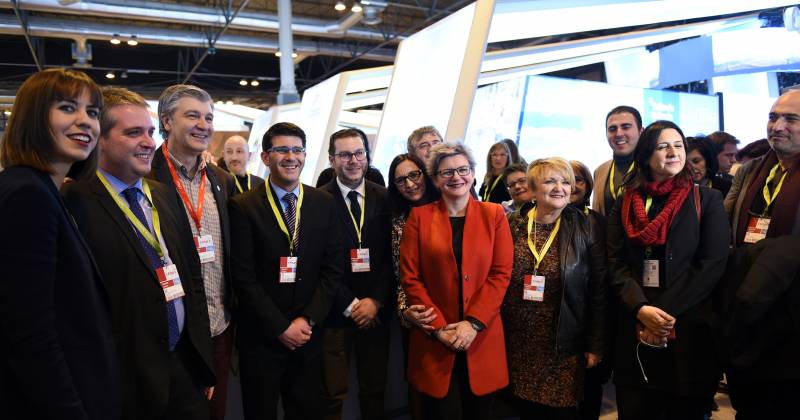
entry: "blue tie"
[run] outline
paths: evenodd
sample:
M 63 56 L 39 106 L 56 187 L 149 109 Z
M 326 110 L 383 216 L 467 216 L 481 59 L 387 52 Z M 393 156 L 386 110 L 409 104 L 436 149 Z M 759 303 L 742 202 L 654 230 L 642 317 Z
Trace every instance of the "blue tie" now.
M 294 236 L 294 232 L 296 216 L 296 196 L 291 192 L 284 195 L 283 200 L 286 204 L 286 208 L 284 213 L 290 238 L 292 238 L 293 247 L 295 254 L 298 252 L 299 236 L 299 231 L 297 236 Z
M 168 327 L 169 337 L 169 350 L 174 351 L 180 336 L 177 313 L 175 307 L 175 300 L 167 302 Z M 131 210 L 143 225 L 149 227 L 147 220 L 137 199 L 138 192 L 138 188 L 131 187 L 123 191 L 122 194 L 128 203 Z M 163 262 L 155 250 L 139 232 L 135 230 L 137 236 L 140 240 L 141 244 L 151 263 L 151 267 L 154 271 L 164 266 Z

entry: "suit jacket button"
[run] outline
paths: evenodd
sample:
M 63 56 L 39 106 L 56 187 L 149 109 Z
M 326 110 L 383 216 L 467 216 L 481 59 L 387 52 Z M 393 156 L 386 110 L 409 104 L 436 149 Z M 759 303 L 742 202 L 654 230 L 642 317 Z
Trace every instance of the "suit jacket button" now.
M 468 275 L 465 275 L 464 278 L 465 281 L 469 281 L 469 279 Z

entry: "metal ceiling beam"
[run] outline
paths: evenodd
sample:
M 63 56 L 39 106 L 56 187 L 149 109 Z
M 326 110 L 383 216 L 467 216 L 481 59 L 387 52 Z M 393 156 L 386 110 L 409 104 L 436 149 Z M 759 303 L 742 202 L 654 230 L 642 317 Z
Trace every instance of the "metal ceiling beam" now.
M 206 36 L 195 31 L 161 28 L 142 25 L 127 25 L 102 23 L 91 20 L 77 20 L 29 16 L 27 20 L 30 36 L 51 38 L 72 39 L 83 37 L 88 39 L 108 41 L 116 34 L 136 34 L 139 42 L 145 44 L 206 48 L 209 42 Z M 253 36 L 225 34 L 214 44 L 217 49 L 271 54 L 279 50 L 278 39 L 259 36 Z M 332 42 L 298 40 L 293 44 L 298 55 L 323 55 L 349 58 L 353 56 L 352 51 Z M 17 20 L 12 16 L 0 14 L 0 34 L 15 35 L 25 35 Z M 396 51 L 391 48 L 377 48 L 360 57 L 365 59 L 384 62 L 393 62 Z
M 27 16 L 22 16 L 26 13 L 24 11 L 20 10 L 19 5 L 17 0 L 11 0 L 11 3 L 14 10 L 16 16 L 22 28 L 25 39 L 37 68 L 40 72 L 43 69 L 39 61 L 37 52 L 32 43 L 31 39 L 27 20 Z
M 186 76 L 183 82 L 185 85 L 191 77 L 203 62 L 209 54 L 213 54 L 216 44 L 219 39 L 225 32 L 229 28 L 230 24 L 242 10 L 246 7 L 250 0 L 244 0 L 232 15 L 226 15 L 225 17 L 226 23 L 209 41 L 208 47 L 200 58 Z

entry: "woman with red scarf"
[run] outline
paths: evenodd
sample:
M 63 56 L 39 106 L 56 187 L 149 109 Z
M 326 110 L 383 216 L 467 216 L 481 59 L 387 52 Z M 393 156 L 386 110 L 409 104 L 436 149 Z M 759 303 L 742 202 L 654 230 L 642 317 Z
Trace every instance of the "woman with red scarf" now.
M 618 198 L 608 220 L 607 245 L 610 283 L 620 302 L 617 321 L 615 376 L 620 420 L 657 418 L 678 419 L 703 419 L 715 390 L 719 371 L 716 361 L 710 315 L 710 295 L 725 269 L 730 234 L 719 191 L 693 185 L 691 172 L 686 166 L 686 144 L 684 135 L 678 126 L 668 121 L 655 121 L 644 130 L 634 152 L 635 169 L 626 181 L 626 193 Z

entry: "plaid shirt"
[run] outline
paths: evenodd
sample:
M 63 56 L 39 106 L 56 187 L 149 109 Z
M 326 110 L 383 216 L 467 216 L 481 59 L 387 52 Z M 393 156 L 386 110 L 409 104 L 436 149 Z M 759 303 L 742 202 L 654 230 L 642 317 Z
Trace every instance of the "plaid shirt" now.
M 225 331 L 230 322 L 230 312 L 224 307 L 225 295 L 225 290 L 223 266 L 223 241 L 219 214 L 213 192 L 213 187 L 206 176 L 206 182 L 200 233 L 188 210 L 185 207 L 185 213 L 191 227 L 193 236 L 210 234 L 213 239 L 215 250 L 215 262 L 201 264 L 201 268 L 204 284 L 208 311 L 211 335 L 213 337 L 218 335 Z M 176 169 L 179 178 L 189 197 L 192 207 L 196 209 L 202 173 L 206 165 L 204 161 L 198 158 L 200 162 L 193 178 L 189 174 L 189 170 L 180 162 L 170 155 L 171 160 Z

